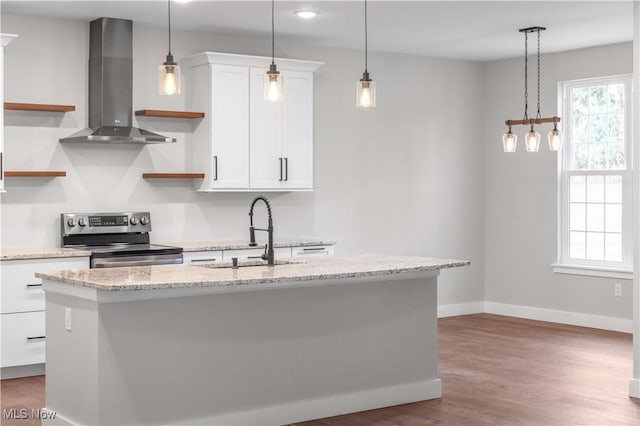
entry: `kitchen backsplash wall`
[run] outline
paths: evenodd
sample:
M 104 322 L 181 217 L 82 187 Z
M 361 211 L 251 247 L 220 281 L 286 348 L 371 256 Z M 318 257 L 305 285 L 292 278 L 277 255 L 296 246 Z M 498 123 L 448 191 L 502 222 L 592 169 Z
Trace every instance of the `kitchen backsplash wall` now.
M 273 205 L 276 238 L 316 236 L 337 241 L 337 254 L 372 252 L 472 259 L 472 266 L 443 275 L 439 300 L 443 304 L 481 301 L 484 297 L 483 151 L 476 134 L 481 127 L 482 63 L 372 52 L 368 66 L 378 85 L 378 108 L 366 112 L 355 107 L 355 84 L 362 72 L 363 52 L 283 42 L 278 44 L 277 56 L 326 62 L 315 74 L 314 134 L 315 192 L 267 194 Z M 177 138 L 177 144 L 140 146 L 60 144 L 57 140 L 87 126 L 88 22 L 3 14 L 1 30 L 21 36 L 6 49 L 5 90 L 7 101 L 76 105 L 76 111 L 62 115 L 6 112 L 6 165 L 8 169 L 67 170 L 67 177 L 52 179 L 8 179 L 2 199 L 1 240 L 4 247 L 59 246 L 59 213 L 79 211 L 150 210 L 153 222 L 152 238 L 155 242 L 248 237 L 248 207 L 255 193 L 204 194 L 195 192 L 190 181 L 142 180 L 142 172 L 185 172 L 186 136 L 197 122 L 154 118 L 137 119 L 139 127 Z M 134 22 L 134 108 L 185 110 L 185 96 L 167 97 L 157 94 L 156 68 L 166 55 L 166 29 L 140 26 Z M 174 31 L 172 51 L 177 58 L 205 50 L 269 56 L 270 41 L 181 31 Z M 385 34 L 371 33 L 370 45 Z M 264 220 L 258 212 L 256 222 Z

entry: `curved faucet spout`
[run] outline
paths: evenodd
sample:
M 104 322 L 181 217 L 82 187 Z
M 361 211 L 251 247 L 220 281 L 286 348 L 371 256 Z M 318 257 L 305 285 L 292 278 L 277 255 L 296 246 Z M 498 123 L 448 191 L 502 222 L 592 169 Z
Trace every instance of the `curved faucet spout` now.
M 275 262 L 274 256 L 273 237 L 273 228 L 272 213 L 270 204 L 266 197 L 262 196 L 257 196 L 252 202 L 249 210 L 250 222 L 250 246 L 256 246 L 257 244 L 255 240 L 255 230 L 268 232 L 268 244 L 266 252 L 263 256 L 263 259 L 268 261 L 268 266 L 274 266 Z M 253 213 L 255 205 L 260 200 L 264 202 L 267 208 L 268 214 L 268 229 L 256 229 L 253 224 Z

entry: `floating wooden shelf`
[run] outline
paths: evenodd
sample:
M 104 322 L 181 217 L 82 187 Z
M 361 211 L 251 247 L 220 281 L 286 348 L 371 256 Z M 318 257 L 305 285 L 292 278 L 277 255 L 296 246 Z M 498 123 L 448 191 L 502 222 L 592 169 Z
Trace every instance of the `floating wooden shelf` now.
M 4 176 L 7 177 L 43 177 L 47 178 L 58 177 L 66 177 L 66 171 L 5 171 Z
M 14 110 L 33 111 L 56 112 L 66 112 L 75 111 L 75 106 L 71 105 L 64 105 L 42 104 L 22 103 L 18 103 L 4 102 L 4 110 Z
M 206 117 L 204 112 L 177 111 L 157 110 L 145 109 L 143 110 L 139 110 L 135 112 L 135 116 L 156 117 L 173 118 L 177 118 L 196 119 Z
M 205 175 L 204 173 L 143 173 L 142 177 L 145 179 L 203 179 Z

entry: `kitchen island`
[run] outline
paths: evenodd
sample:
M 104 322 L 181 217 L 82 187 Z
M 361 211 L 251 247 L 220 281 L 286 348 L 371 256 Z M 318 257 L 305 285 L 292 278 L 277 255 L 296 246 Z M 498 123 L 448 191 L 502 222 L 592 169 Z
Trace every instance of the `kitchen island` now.
M 437 277 L 441 269 L 468 265 L 469 261 L 408 257 L 367 255 L 290 261 L 276 266 L 243 266 L 236 270 L 223 265 L 176 265 L 63 271 L 38 274 L 46 292 L 47 324 L 47 362 L 46 405 L 60 424 L 199 424 L 276 425 L 441 397 L 437 355 Z

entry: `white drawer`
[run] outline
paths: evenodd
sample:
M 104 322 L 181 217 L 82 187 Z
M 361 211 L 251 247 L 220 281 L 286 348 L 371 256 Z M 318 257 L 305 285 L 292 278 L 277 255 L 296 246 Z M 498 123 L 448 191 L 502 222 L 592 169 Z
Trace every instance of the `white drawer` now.
M 0 290 L 1 294 L 0 301 L 0 314 L 9 313 L 45 310 L 44 293 L 41 288 L 42 280 L 33 276 L 37 272 L 44 272 L 57 270 L 78 269 L 89 269 L 89 257 L 82 258 L 48 259 L 36 259 L 5 261 L 0 262 L 1 275 Z
M 307 246 L 305 247 L 292 247 L 292 257 L 296 258 L 299 257 L 317 257 L 332 256 L 334 253 L 334 246 Z
M 1 340 L 1 367 L 8 367 L 22 365 L 45 363 L 45 316 L 45 311 L 37 312 L 4 314 L 0 315 L 1 329 L 2 333 Z
M 264 246 L 259 246 L 254 249 L 226 250 L 223 251 L 223 261 L 230 262 L 233 257 L 237 257 L 239 261 L 260 259 L 264 251 Z M 278 247 L 274 249 L 274 257 L 277 259 L 289 259 L 291 256 L 291 247 Z
M 215 251 L 205 251 L 187 252 L 183 252 L 183 260 L 184 264 L 188 264 L 192 263 L 196 264 L 202 262 L 215 263 L 222 262 L 223 252 L 219 250 Z

